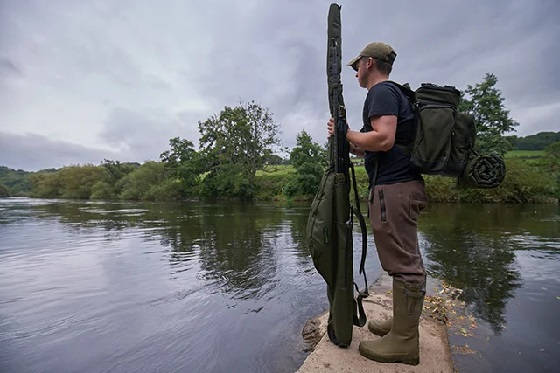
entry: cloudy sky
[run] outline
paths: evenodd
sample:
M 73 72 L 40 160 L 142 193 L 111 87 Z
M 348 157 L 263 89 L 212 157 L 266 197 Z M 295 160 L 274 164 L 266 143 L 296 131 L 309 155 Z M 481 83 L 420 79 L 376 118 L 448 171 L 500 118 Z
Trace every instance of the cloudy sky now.
M 305 129 L 319 142 L 325 142 L 325 123 L 329 116 L 325 75 L 326 23 L 329 1 L 310 0 L 160 1 L 62 1 L 0 0 L 0 165 L 31 170 L 88 162 L 98 163 L 105 158 L 126 161 L 157 160 L 171 137 L 179 136 L 198 143 L 198 122 L 228 106 L 253 100 L 269 108 L 281 130 L 283 146 L 293 146 L 297 132 Z M 364 1 L 342 1 L 343 60 L 348 61 L 369 41 L 384 41 L 392 45 L 398 53 L 391 79 L 417 86 L 423 82 L 451 84 L 461 89 L 481 81 L 487 72 L 497 74 L 499 88 L 514 119 L 519 122 L 518 135 L 527 135 L 546 130 L 560 131 L 560 47 L 560 3 L 556 0 L 474 1 Z M 358 86 L 352 69 L 343 70 L 344 91 L 350 127 L 360 127 L 360 112 L 366 92 Z

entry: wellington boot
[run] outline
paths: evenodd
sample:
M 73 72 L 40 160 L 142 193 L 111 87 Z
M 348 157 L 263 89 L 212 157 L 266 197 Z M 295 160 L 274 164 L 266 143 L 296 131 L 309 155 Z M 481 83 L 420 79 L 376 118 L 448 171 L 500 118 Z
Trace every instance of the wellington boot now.
M 368 326 L 369 331 L 376 335 L 383 336 L 389 333 L 390 330 L 392 325 L 392 318 L 388 318 L 390 319 L 380 320 L 373 320 L 369 321 L 367 326 Z
M 419 338 L 418 329 L 419 319 L 422 311 L 424 295 L 425 295 L 424 284 L 418 285 L 410 285 L 399 279 L 393 279 L 393 324 L 388 334 L 379 339 L 372 341 L 362 341 L 359 346 L 360 355 L 379 362 L 394 363 L 404 363 L 414 365 L 419 364 Z

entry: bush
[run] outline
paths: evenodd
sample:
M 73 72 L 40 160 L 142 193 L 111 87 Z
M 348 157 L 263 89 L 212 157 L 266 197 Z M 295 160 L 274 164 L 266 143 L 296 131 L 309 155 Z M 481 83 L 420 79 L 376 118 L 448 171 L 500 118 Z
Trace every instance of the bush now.
M 90 199 L 103 199 L 108 200 L 116 198 L 116 194 L 113 186 L 108 183 L 104 181 L 98 181 L 92 186 L 91 191 Z
M 167 179 L 162 182 L 156 185 L 152 185 L 148 191 L 143 195 L 143 200 L 158 201 L 167 201 L 182 200 L 182 192 L 183 188 L 181 180 L 177 179 Z
M 506 176 L 503 182 L 499 187 L 491 189 L 459 188 L 456 183 L 456 179 L 447 177 L 433 176 L 424 176 L 428 198 L 431 202 L 452 202 L 475 203 L 531 203 L 548 202 L 552 199 L 558 197 L 557 193 L 555 177 L 551 173 L 533 166 L 529 163 L 521 159 L 506 159 Z
M 9 191 L 4 185 L 0 184 L 0 197 L 8 197 L 10 195 Z
M 155 198 L 152 191 L 151 195 L 148 193 L 152 187 L 157 185 L 164 181 L 164 167 L 162 163 L 156 162 L 146 162 L 141 166 L 128 174 L 117 183 L 117 188 L 120 188 L 122 191 L 118 197 L 125 200 L 142 200 L 146 197 Z

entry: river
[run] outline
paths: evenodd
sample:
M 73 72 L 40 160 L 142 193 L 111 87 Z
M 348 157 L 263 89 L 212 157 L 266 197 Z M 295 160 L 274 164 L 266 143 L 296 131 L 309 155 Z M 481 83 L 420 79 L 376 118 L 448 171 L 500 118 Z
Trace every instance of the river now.
M 300 331 L 305 321 L 328 308 L 324 284 L 315 270 L 302 241 L 308 210 L 308 205 L 278 206 L 273 204 L 211 203 L 180 203 L 170 204 L 74 201 L 18 198 L 0 199 L 0 371 L 5 372 L 294 372 L 306 357 Z M 450 335 L 451 344 L 468 344 L 476 353 L 455 357 L 459 371 L 501 372 L 522 371 L 554 371 L 560 364 L 560 225 L 560 213 L 558 205 L 510 206 L 506 205 L 431 205 L 420 219 L 420 243 L 430 275 L 462 289 L 467 308 L 479 321 L 474 336 Z M 371 282 L 381 274 L 371 235 L 366 269 Z M 359 233 L 355 233 L 355 264 L 359 261 Z

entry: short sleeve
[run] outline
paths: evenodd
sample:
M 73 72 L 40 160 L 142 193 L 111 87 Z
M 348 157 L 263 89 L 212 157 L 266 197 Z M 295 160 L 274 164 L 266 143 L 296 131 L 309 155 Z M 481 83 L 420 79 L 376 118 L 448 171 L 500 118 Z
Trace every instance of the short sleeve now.
M 389 115 L 393 115 L 398 116 L 399 112 L 399 94 L 390 86 L 382 83 L 373 86 L 368 94 L 368 102 L 369 102 L 367 114 L 368 119 L 374 116 Z

